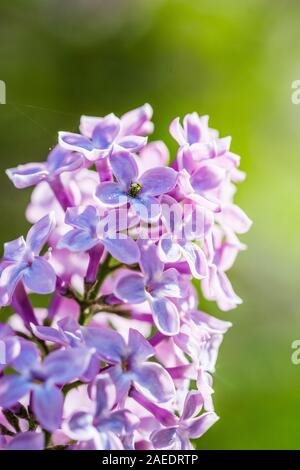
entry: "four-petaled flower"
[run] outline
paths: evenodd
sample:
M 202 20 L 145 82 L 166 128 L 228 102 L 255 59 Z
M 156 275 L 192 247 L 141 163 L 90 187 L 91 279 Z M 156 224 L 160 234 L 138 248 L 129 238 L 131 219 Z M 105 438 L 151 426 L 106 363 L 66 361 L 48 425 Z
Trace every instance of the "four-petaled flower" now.
M 87 327 L 83 329 L 83 335 L 86 344 L 90 347 L 95 349 L 99 357 L 110 365 L 106 370 L 115 385 L 117 393 L 117 402 L 126 398 L 132 385 L 136 388 L 147 398 L 154 402 L 162 403 L 168 401 L 174 397 L 175 390 L 173 382 L 170 376 L 164 368 L 159 364 L 147 360 L 156 353 L 153 348 L 145 338 L 136 330 L 130 329 L 127 344 L 121 335 L 111 329 Z
M 58 145 L 49 153 L 46 163 L 31 163 L 17 166 L 17 167 L 6 170 L 6 173 L 15 186 L 17 188 L 21 189 L 36 185 L 42 181 L 46 181 L 51 182 L 64 172 L 71 172 L 77 170 L 83 166 L 84 162 L 83 156 L 76 152 L 72 152 L 64 149 Z
M 209 233 L 213 225 L 213 221 L 208 212 L 198 207 L 187 206 L 188 210 L 184 211 L 182 206 L 176 204 L 175 200 L 169 196 L 165 196 L 164 202 L 167 202 L 165 208 L 167 212 L 166 217 L 162 217 L 167 227 L 167 232 L 160 237 L 158 245 L 158 254 L 161 260 L 165 263 L 176 263 L 183 257 L 187 262 L 190 268 L 192 275 L 197 279 L 204 279 L 207 275 L 207 262 L 205 254 L 201 248 L 193 240 L 200 240 L 204 241 L 204 237 Z M 171 207 L 172 213 L 169 212 L 168 207 Z
M 4 244 L 4 255 L 0 264 L 0 305 L 8 305 L 11 299 L 18 282 L 22 281 L 27 288 L 35 293 L 44 294 L 49 294 L 55 290 L 56 278 L 55 271 L 46 259 L 39 255 L 43 247 L 46 243 L 52 230 L 55 228 L 55 218 L 53 213 L 44 217 L 29 230 L 26 240 L 22 237 Z
M 142 136 L 148 130 L 146 124 L 152 116 L 152 109 L 145 105 L 145 107 L 135 112 L 120 119 L 112 113 L 102 118 L 97 118 L 84 116 L 81 121 L 80 129 L 82 134 L 66 132 L 59 132 L 59 144 L 66 149 L 83 153 L 88 160 L 95 161 L 100 158 L 104 158 L 111 154 L 112 151 L 124 150 L 132 152 L 136 152 L 142 149 L 147 143 L 147 138 Z
M 88 368 L 93 351 L 89 348 L 81 349 L 79 354 L 73 349 L 55 351 L 48 355 L 42 363 L 40 361 L 39 352 L 33 343 L 27 341 L 23 341 L 21 351 L 17 358 L 11 363 L 12 367 L 19 374 L 13 374 L 5 376 L 0 379 L 0 407 L 4 408 L 9 408 L 14 405 L 21 399 L 29 393 L 32 392 L 32 404 L 35 415 L 43 428 L 51 432 L 58 428 L 62 421 L 64 397 L 60 386 L 72 382 L 76 379 L 81 377 Z
M 103 374 L 98 377 L 93 385 L 93 396 L 95 403 L 95 408 L 94 413 L 89 413 L 85 411 L 77 411 L 69 418 L 64 426 L 65 433 L 72 439 L 84 444 L 84 450 L 123 450 L 124 447 L 119 436 L 125 436 L 133 432 L 139 421 L 128 409 L 116 410 L 112 410 L 116 400 L 115 386 L 111 381 L 108 374 Z
M 138 304 L 149 300 L 154 322 L 158 329 L 165 335 L 175 335 L 179 332 L 180 322 L 178 309 L 172 299 L 180 298 L 184 295 L 180 286 L 179 275 L 176 269 L 170 268 L 164 271 L 164 265 L 157 255 L 157 246 L 153 243 L 149 241 L 140 244 L 141 252 L 141 257 L 140 264 L 143 274 L 134 273 L 124 276 L 117 284 L 114 292 L 116 296 L 125 302 L 132 304 Z
M 120 207 L 128 202 L 142 220 L 147 222 L 158 218 L 161 213 L 161 206 L 159 202 L 158 197 L 170 191 L 175 187 L 177 179 L 177 172 L 170 168 L 162 167 L 153 168 L 148 170 L 140 176 L 138 174 L 138 167 L 133 156 L 125 152 L 117 152 L 110 157 L 110 163 L 113 173 L 118 182 L 106 182 L 101 184 L 96 191 L 96 196 L 105 207 Z
M 71 231 L 67 232 L 59 242 L 58 248 L 66 248 L 71 251 L 78 252 L 82 252 L 90 250 L 96 246 L 101 245 L 113 256 L 119 261 L 130 265 L 138 262 L 140 254 L 139 249 L 135 241 L 123 233 L 118 232 L 126 227 L 125 218 L 122 222 L 122 213 L 119 218 L 117 212 L 113 221 L 113 215 L 109 214 L 107 219 L 104 215 L 102 219 L 94 206 L 88 206 L 84 208 L 69 208 L 66 213 L 65 223 L 74 227 Z M 109 227 L 109 221 L 112 221 L 112 228 Z
M 193 448 L 190 442 L 190 439 L 196 439 L 200 437 L 219 419 L 215 412 L 211 411 L 206 412 L 198 416 L 203 406 L 203 399 L 202 394 L 196 391 L 190 391 L 185 400 L 183 411 L 176 425 L 167 427 L 152 433 L 151 438 L 154 448 L 159 449 L 187 450 Z
M 222 155 L 229 151 L 231 141 L 231 137 L 220 138 L 217 131 L 208 127 L 208 116 L 203 116 L 201 117 L 195 112 L 185 116 L 183 120 L 183 126 L 180 124 L 180 120 L 177 116 L 170 124 L 169 129 L 172 136 L 180 146 L 177 162 L 179 169 L 185 168 L 190 173 L 198 161 L 212 159 Z

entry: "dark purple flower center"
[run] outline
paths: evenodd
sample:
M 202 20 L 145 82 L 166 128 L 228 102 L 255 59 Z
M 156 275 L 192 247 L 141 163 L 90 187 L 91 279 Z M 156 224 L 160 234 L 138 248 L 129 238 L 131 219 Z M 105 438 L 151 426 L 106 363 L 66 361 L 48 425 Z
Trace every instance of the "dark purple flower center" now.
M 32 381 L 34 384 L 41 385 L 45 382 L 43 380 L 36 378 Z
M 151 293 L 153 289 L 152 286 L 148 285 L 144 287 L 146 288 L 145 289 L 147 293 Z
M 128 195 L 131 197 L 135 198 L 140 192 L 142 188 L 142 186 L 138 183 L 131 183 L 131 184 L 128 191 Z

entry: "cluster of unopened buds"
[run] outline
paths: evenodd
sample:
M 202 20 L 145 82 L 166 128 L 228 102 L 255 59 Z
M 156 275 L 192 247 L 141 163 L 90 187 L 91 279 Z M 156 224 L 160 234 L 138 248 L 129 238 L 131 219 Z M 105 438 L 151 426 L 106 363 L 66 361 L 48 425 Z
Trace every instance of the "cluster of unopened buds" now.
M 218 132 L 208 127 L 208 118 L 194 113 L 186 115 L 182 125 L 177 117 L 171 124 L 170 133 L 179 145 L 176 157 L 168 167 L 169 153 L 163 142 L 146 142 L 153 128 L 151 107 L 147 104 L 118 118 L 113 113 L 103 117 L 81 117 L 79 134 L 60 131 L 57 145 L 50 153 L 45 163 L 30 163 L 7 170 L 9 179 L 19 189 L 35 186 L 26 214 L 27 219 L 33 224 L 27 235 L 5 244 L 0 269 L 0 305 L 8 307 L 10 315 L 6 323 L 0 324 L 0 341 L 5 347 L 5 361 L 0 366 L 0 449 L 26 449 L 36 450 L 45 449 L 192 449 L 192 441 L 202 436 L 218 419 L 212 400 L 212 376 L 223 335 L 231 325 L 198 309 L 200 287 L 205 299 L 215 301 L 220 309 L 226 311 L 241 303 L 226 274 L 240 250 L 246 248 L 236 236 L 249 230 L 251 222 L 242 210 L 233 203 L 234 184 L 243 180 L 244 174 L 238 170 L 239 157 L 230 151 L 230 138 L 220 138 Z

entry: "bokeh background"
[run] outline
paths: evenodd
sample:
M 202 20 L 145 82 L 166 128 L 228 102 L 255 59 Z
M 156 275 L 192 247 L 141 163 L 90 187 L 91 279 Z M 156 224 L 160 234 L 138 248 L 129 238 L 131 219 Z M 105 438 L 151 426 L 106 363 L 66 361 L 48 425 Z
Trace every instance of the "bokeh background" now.
M 151 103 L 155 111 L 155 138 L 164 138 L 174 153 L 175 146 L 168 134 L 168 124 L 172 118 L 194 110 L 211 116 L 211 125 L 221 130 L 222 135 L 233 135 L 232 150 L 242 156 L 241 168 L 247 172 L 249 178 L 240 186 L 236 200 L 254 221 L 252 231 L 242 239 L 250 248 L 241 254 L 230 276 L 237 292 L 245 301 L 237 310 L 226 314 L 219 312 L 214 304 L 205 305 L 208 311 L 234 323 L 223 344 L 215 377 L 215 408 L 222 419 L 197 443 L 198 449 L 300 449 L 300 367 L 291 364 L 291 342 L 300 337 L 300 249 L 299 245 L 300 223 L 300 107 L 291 103 L 291 83 L 300 77 L 300 46 L 299 33 L 300 5 L 297 0 L 65 0 L 0 0 L 0 79 L 7 83 L 7 105 L 0 105 L 0 210 L 1 218 L 0 243 L 15 238 L 28 229 L 23 213 L 31 192 L 15 190 L 4 174 L 4 169 L 23 162 L 44 160 L 48 150 L 56 141 L 58 130 L 76 130 L 81 114 L 104 115 L 112 111 L 122 113 L 145 102 Z

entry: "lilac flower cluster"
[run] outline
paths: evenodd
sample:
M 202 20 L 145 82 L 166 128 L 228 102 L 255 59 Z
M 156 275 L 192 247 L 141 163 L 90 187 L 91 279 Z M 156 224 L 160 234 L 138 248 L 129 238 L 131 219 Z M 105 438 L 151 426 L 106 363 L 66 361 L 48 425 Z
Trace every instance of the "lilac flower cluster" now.
M 5 364 L 0 364 L 0 448 L 5 449 L 192 449 L 192 440 L 201 437 L 218 419 L 212 400 L 212 378 L 222 337 L 231 325 L 198 309 L 198 288 L 207 300 L 214 300 L 220 309 L 227 311 L 241 303 L 226 274 L 239 252 L 245 248 L 236 235 L 247 232 L 251 223 L 243 211 L 233 203 L 235 184 L 245 177 L 238 169 L 239 157 L 230 151 L 230 138 L 220 138 L 217 131 L 209 128 L 207 116 L 199 117 L 197 113 L 187 114 L 181 124 L 178 118 L 170 124 L 170 133 L 179 145 L 176 157 L 168 167 L 169 153 L 163 142 L 148 143 L 147 137 L 153 130 L 151 106 L 147 104 L 118 118 L 113 114 L 103 117 L 81 116 L 80 133 L 60 132 L 57 145 L 50 153 L 45 163 L 30 163 L 7 170 L 7 175 L 17 188 L 35 187 L 25 216 L 33 224 L 27 235 L 5 244 L 0 269 L 0 306 L 9 306 L 11 313 L 7 322 L 0 324 L 0 340 L 5 346 Z M 41 307 L 32 293 L 46 295 Z

